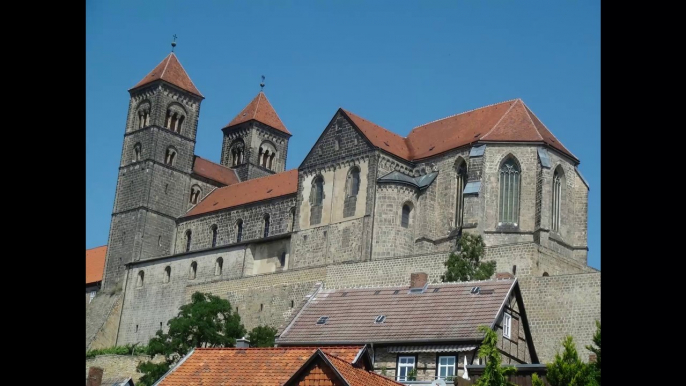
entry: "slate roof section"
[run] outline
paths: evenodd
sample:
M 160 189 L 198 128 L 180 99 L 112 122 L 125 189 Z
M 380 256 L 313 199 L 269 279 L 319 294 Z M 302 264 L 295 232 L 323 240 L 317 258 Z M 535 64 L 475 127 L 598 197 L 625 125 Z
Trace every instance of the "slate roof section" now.
M 173 52 L 164 59 L 147 75 L 132 88 L 128 91 L 131 91 L 151 83 L 158 80 L 162 80 L 200 97 L 204 99 L 204 97 L 196 87 Z
M 439 172 L 432 172 L 425 175 L 415 177 L 411 177 L 405 174 L 401 173 L 397 171 L 393 171 L 379 178 L 376 182 L 385 183 L 399 183 L 409 185 L 421 190 L 428 188 L 435 179 L 438 173 Z
M 484 337 L 477 327 L 481 325 L 492 326 L 514 286 L 517 279 L 503 279 L 470 282 L 430 284 L 423 293 L 411 294 L 408 286 L 369 288 L 323 289 L 313 296 L 276 340 L 276 344 L 345 344 L 430 342 L 443 341 L 478 341 Z M 315 324 L 320 316 L 330 316 L 325 324 Z M 374 323 L 378 315 L 386 315 L 384 323 Z M 471 289 L 478 285 L 484 293 L 472 294 Z
M 248 121 L 253 120 L 260 122 L 289 135 L 291 135 L 268 100 L 264 92 L 260 91 L 256 97 L 228 124 L 224 128 L 229 128 Z
M 102 246 L 86 250 L 86 285 L 93 284 L 102 280 L 105 263 L 105 259 L 107 250 L 107 245 Z
M 317 352 L 318 347 L 279 347 L 275 348 L 196 348 L 181 364 L 174 368 L 156 384 L 160 386 L 241 385 L 262 386 L 280 386 L 285 382 Z M 334 355 L 344 361 L 351 363 L 365 346 L 349 346 L 345 347 L 335 346 L 320 349 L 326 354 Z
M 234 170 L 212 162 L 196 155 L 194 156 L 193 173 L 219 183 L 226 186 L 235 184 L 240 182 Z
M 264 177 L 253 179 L 216 189 L 182 217 L 188 217 L 261 201 L 297 193 L 298 173 L 297 169 L 291 170 Z

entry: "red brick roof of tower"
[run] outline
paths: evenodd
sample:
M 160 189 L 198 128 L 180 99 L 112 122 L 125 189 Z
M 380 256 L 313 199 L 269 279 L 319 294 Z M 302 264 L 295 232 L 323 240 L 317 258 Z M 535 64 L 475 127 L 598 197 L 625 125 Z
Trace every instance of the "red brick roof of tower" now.
M 193 167 L 193 173 L 220 183 L 224 185 L 230 185 L 239 183 L 239 180 L 234 170 L 212 162 L 198 156 L 195 156 Z
M 205 98 L 196 87 L 173 52 L 172 52 L 147 75 L 131 89 L 129 91 L 133 90 L 157 80 L 162 80 L 180 88 L 203 98 Z
M 276 348 L 198 348 L 181 363 L 163 378 L 158 386 L 186 386 L 221 385 L 280 386 L 285 382 L 312 357 L 318 347 L 278 347 Z M 353 362 L 364 346 L 336 346 L 320 348 L 324 353 L 334 355 L 346 362 Z
M 256 97 L 228 124 L 223 128 L 228 128 L 250 120 L 255 120 L 287 134 L 291 135 L 268 100 L 264 92 L 260 91 Z
M 105 259 L 107 250 L 107 245 L 102 246 L 86 250 L 86 284 L 96 283 L 102 280 L 105 263 Z
M 520 99 L 516 99 L 480 108 L 441 119 L 416 127 L 404 138 L 382 127 L 343 109 L 353 122 L 376 147 L 407 160 L 418 160 L 439 154 L 452 149 L 478 142 L 538 142 L 547 144 L 578 162 L 577 158 L 557 140 L 554 136 Z
M 250 203 L 271 199 L 282 196 L 297 193 L 298 177 L 298 169 L 291 170 L 264 177 L 253 179 L 216 189 L 207 196 L 187 213 L 182 217 L 187 217 L 216 211 Z

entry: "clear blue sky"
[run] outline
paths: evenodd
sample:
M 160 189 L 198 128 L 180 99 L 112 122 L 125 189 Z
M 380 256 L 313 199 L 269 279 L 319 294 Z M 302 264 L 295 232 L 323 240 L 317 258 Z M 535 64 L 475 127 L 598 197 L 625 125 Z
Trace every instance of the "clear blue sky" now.
M 589 265 L 600 269 L 600 1 L 491 0 L 485 1 L 161 1 L 86 1 L 86 249 L 107 243 L 129 98 L 128 91 L 169 53 L 173 33 L 178 35 L 176 54 L 198 89 L 207 97 L 202 103 L 195 154 L 219 163 L 223 128 L 259 91 L 260 75 L 266 75 L 265 93 L 292 134 L 286 168 L 297 168 L 339 106 L 343 107 L 405 137 L 413 127 L 457 113 L 520 97 L 557 137 L 581 162 L 579 168 L 590 185 L 588 216 Z

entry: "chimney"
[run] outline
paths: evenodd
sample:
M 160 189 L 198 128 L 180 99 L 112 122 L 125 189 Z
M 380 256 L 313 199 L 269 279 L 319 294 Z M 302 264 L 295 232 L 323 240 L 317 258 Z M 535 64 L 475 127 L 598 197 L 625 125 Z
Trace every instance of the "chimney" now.
M 88 373 L 88 377 L 86 386 L 100 386 L 102 381 L 103 371 L 103 369 L 98 367 L 90 367 Z
M 427 278 L 428 278 L 427 274 L 423 272 L 418 272 L 420 273 L 412 273 L 410 279 L 410 288 L 424 288 L 427 282 Z
M 498 272 L 500 273 L 496 273 L 496 280 L 505 279 L 514 279 L 515 277 L 512 273 L 506 272 Z

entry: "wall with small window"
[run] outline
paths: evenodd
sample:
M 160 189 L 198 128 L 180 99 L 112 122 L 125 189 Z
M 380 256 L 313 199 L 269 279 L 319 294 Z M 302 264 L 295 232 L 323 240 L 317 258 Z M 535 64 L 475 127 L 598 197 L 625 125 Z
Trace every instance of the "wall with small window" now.
M 495 329 L 499 339 L 499 343 L 498 348 L 505 353 L 501 354 L 502 364 L 531 363 L 531 359 L 525 334 L 522 319 L 516 298 L 513 294 L 506 302 L 505 306 L 495 325 Z
M 387 377 L 402 383 L 410 380 L 411 371 L 416 370 L 416 381 L 432 381 L 438 378 L 445 380 L 447 385 L 452 385 L 455 376 L 461 377 L 464 371 L 465 359 L 471 361 L 474 352 L 395 352 L 399 347 L 389 346 L 381 346 L 375 349 L 375 358 L 374 369 L 377 374 L 381 374 L 385 367 Z
M 421 231 L 416 224 L 422 208 L 418 207 L 416 189 L 405 185 L 385 183 L 377 185 L 375 210 L 374 215 L 374 241 L 372 249 L 372 258 L 378 258 L 411 255 L 414 251 L 415 242 Z

